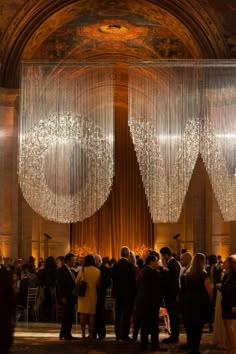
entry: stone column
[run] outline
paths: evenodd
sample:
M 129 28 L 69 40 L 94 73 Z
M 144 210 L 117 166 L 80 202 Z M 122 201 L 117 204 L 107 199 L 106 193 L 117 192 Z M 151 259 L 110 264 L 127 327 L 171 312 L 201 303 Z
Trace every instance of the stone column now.
M 18 125 L 16 108 L 17 98 L 19 93 L 18 90 L 12 89 L 6 89 L 0 88 L 0 192 L 1 196 L 0 201 L 0 252 L 5 257 L 18 258 L 18 190 L 17 173 L 17 130 Z

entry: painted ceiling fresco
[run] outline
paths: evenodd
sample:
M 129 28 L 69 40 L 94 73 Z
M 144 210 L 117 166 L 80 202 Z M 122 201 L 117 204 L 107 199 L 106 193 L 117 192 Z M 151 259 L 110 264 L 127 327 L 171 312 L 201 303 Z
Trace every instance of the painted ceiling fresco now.
M 135 57 L 163 58 L 189 58 L 194 54 L 193 41 L 186 28 L 181 22 L 171 14 L 155 5 L 143 0 L 136 1 L 132 0 L 127 1 L 97 1 L 87 0 L 72 4 L 53 15 L 40 26 L 31 38 L 23 53 L 23 58 L 28 59 L 44 59 L 48 58 L 53 59 L 90 57 L 108 53 L 114 53 L 124 54 Z M 120 31 L 105 33 L 101 31 L 101 26 L 116 26 L 122 27 Z
M 0 0 L 0 40 L 6 29 L 13 19 L 19 10 L 20 9 L 22 8 L 27 1 L 28 0 Z
M 98 0 L 83 0 L 73 3 L 73 10 L 68 11 L 66 21 L 60 23 L 60 13 L 54 14 L 38 27 L 32 37 L 32 41 L 23 54 L 22 58 L 35 59 L 55 59 L 72 58 L 72 59 L 93 57 L 97 55 L 105 55 L 111 53 L 125 55 L 132 57 L 153 58 L 190 58 L 196 56 L 191 45 L 194 37 L 190 38 L 185 26 L 175 14 L 170 12 L 168 16 L 158 7 L 158 1 L 153 0 L 149 2 L 145 0 L 134 1 L 128 0 Z M 201 0 L 196 1 L 192 0 L 191 5 L 204 9 L 222 32 L 231 56 L 236 58 L 236 0 Z M 13 24 L 16 26 L 24 8 L 29 12 L 30 6 L 48 2 L 48 0 L 0 0 L 0 40 Z M 118 33 L 102 33 L 101 26 L 121 26 L 125 31 Z M 57 22 L 55 28 L 47 22 Z M 9 37 L 5 37 L 5 46 Z M 210 17 L 205 20 L 210 23 Z M 199 12 L 199 19 L 203 14 Z M 76 4 L 80 11 L 76 10 Z M 180 0 L 185 4 L 185 0 Z
M 214 0 L 214 5 L 215 11 L 217 14 L 221 22 L 227 45 L 228 44 L 231 55 L 234 58 L 236 58 L 236 0 Z
M 76 20 L 66 24 L 52 34 L 47 39 L 37 50 L 34 54 L 35 59 L 43 58 L 58 59 L 66 58 L 90 57 L 96 54 L 113 52 L 114 53 L 125 54 L 129 53 L 129 56 L 137 57 L 162 58 L 187 58 L 192 57 L 190 53 L 180 40 L 169 30 L 165 28 L 159 23 L 150 23 L 144 17 L 136 15 L 132 15 L 123 16 L 121 20 L 111 22 L 107 22 L 105 16 L 98 16 L 93 14 L 86 16 L 82 16 Z M 103 33 L 102 30 L 103 25 L 111 28 L 111 32 Z M 118 28 L 118 30 L 113 32 L 111 27 Z

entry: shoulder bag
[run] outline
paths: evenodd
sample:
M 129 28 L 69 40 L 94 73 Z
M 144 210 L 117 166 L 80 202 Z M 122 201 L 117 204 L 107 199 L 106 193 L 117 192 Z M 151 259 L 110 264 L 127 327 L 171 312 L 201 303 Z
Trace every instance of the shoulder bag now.
M 78 296 L 80 297 L 85 296 L 87 286 L 87 282 L 85 280 L 84 271 L 82 268 L 82 277 L 80 281 L 79 279 L 79 281 L 75 286 L 72 292 L 72 293 L 74 296 Z

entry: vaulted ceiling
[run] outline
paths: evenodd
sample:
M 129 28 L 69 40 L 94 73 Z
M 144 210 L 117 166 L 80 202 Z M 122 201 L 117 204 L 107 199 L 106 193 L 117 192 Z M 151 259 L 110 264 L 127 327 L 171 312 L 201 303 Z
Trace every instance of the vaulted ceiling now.
M 235 0 L 138 0 L 23 0 L 0 0 L 0 53 L 1 63 L 0 86 L 11 87 L 17 87 L 19 78 L 19 63 L 21 59 L 36 60 L 62 60 L 69 59 L 80 60 L 109 58 L 119 61 L 126 61 L 130 58 L 172 58 L 236 58 L 236 5 Z

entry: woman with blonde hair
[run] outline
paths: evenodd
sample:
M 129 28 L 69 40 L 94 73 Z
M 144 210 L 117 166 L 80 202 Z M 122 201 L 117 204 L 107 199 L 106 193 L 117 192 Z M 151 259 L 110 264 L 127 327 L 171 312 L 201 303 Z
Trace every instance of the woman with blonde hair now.
M 134 265 L 135 269 L 136 277 L 136 281 L 138 281 L 138 279 L 140 271 L 139 267 L 138 267 L 135 253 L 132 251 L 130 251 L 130 253 L 128 261 L 132 264 Z
M 183 289 L 184 294 L 183 309 L 184 322 L 186 327 L 187 337 L 187 342 L 192 354 L 200 354 L 199 350 L 202 333 L 204 324 L 208 322 L 210 318 L 210 303 L 212 296 L 212 288 L 210 280 L 205 268 L 206 259 L 205 255 L 201 253 L 197 253 L 193 258 L 191 265 L 187 272 L 185 273 L 183 281 Z
M 235 330 L 236 312 L 236 254 L 227 257 L 224 263 L 224 268 L 226 269 L 226 273 L 223 279 L 221 288 L 222 294 L 222 316 L 226 332 L 227 354 L 236 354 L 236 334 Z
M 95 322 L 96 307 L 97 301 L 97 290 L 99 285 L 100 279 L 100 271 L 95 265 L 95 261 L 93 255 L 86 255 L 84 259 L 84 264 L 82 270 L 80 270 L 76 279 L 76 285 L 80 280 L 84 280 L 87 284 L 85 296 L 78 297 L 78 305 L 77 309 L 80 314 L 80 322 L 83 340 L 87 339 L 86 338 L 85 331 L 87 315 L 89 319 L 89 334 L 88 338 L 93 340 L 93 334 Z

